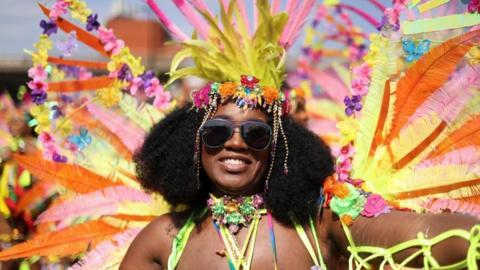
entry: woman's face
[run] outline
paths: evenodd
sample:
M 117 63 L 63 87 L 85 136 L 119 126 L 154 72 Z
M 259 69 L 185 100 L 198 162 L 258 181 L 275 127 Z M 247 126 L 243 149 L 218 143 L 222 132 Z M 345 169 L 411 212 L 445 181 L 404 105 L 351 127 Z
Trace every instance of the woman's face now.
M 258 151 L 250 149 L 241 136 L 240 132 L 234 132 L 233 136 L 224 143 L 223 147 L 213 149 L 207 148 L 202 142 L 201 158 L 203 169 L 213 185 L 212 192 L 221 194 L 242 195 L 248 195 L 260 192 L 263 186 L 262 183 L 268 163 L 269 147 L 267 149 Z M 212 119 L 222 119 L 234 122 L 237 126 L 246 121 L 257 121 L 267 123 L 267 115 L 260 110 L 242 109 L 233 103 L 228 103 L 220 106 Z

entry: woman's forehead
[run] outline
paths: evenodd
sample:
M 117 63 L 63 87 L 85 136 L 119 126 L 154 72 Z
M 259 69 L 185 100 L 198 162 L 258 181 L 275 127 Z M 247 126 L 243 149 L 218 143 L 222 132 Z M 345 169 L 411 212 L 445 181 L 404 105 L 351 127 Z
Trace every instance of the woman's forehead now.
M 259 120 L 263 122 L 268 122 L 268 118 L 265 112 L 259 109 L 241 108 L 236 105 L 237 104 L 232 103 L 228 103 L 219 105 L 214 117 L 222 117 L 227 118 L 234 121 Z

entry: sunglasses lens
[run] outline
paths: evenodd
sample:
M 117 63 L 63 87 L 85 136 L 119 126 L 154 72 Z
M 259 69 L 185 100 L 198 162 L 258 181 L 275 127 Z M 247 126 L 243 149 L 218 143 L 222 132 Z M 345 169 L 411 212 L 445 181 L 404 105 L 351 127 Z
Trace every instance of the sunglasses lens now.
M 272 131 L 269 125 L 262 123 L 251 122 L 247 122 L 242 125 L 242 136 L 246 144 L 251 148 L 255 150 L 263 150 L 267 148 L 270 144 L 271 140 L 271 135 Z
M 233 130 L 228 124 L 223 121 L 209 120 L 204 125 L 201 130 L 201 134 L 202 140 L 205 146 L 211 148 L 216 148 L 220 147 L 231 137 Z

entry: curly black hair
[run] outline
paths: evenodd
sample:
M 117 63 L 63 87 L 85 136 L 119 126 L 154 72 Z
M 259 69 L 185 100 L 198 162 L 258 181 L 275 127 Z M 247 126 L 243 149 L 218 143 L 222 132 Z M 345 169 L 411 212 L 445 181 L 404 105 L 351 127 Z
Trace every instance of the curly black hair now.
M 198 187 L 194 158 L 195 140 L 196 132 L 202 121 L 203 114 L 195 112 L 187 105 L 174 111 L 152 128 L 143 145 L 136 153 L 134 157 L 137 175 L 144 188 L 162 194 L 167 201 L 174 206 L 184 204 L 196 209 L 205 207 L 208 196 L 208 184 L 202 183 L 207 180 L 203 172 L 200 177 L 202 184 Z M 285 224 L 290 224 L 292 213 L 302 225 L 308 221 L 308 216 L 316 216 L 318 209 L 318 200 L 321 195 L 321 189 L 324 179 L 333 173 L 334 163 L 329 147 L 318 137 L 307 129 L 296 123 L 289 117 L 284 117 L 282 122 L 289 146 L 288 173 L 284 173 L 283 162 L 286 152 L 285 146 L 280 137 L 277 147 L 277 152 L 270 180 L 268 191 L 264 194 L 267 207 L 277 220 Z

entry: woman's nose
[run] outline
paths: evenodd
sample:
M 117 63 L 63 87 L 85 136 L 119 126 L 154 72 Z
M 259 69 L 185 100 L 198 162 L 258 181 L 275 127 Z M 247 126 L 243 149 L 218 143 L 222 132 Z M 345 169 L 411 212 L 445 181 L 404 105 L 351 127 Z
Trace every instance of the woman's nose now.
M 237 126 L 234 130 L 234 132 L 231 138 L 225 142 L 224 146 L 226 149 L 243 150 L 248 149 L 248 146 L 243 139 L 241 135 L 240 129 Z

